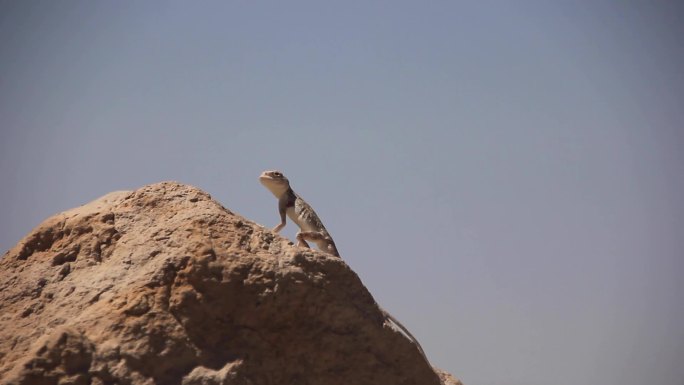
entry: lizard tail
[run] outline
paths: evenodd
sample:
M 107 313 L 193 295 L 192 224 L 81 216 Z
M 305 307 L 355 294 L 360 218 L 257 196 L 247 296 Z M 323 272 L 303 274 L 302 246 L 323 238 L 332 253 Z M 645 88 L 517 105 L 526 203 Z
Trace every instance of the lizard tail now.
M 384 317 L 389 320 L 394 324 L 399 327 L 401 331 L 417 348 L 425 360 L 429 363 L 429 361 L 422 347 L 416 338 L 410 333 L 406 327 L 402 324 L 394 317 L 384 309 L 378 306 L 380 309 Z

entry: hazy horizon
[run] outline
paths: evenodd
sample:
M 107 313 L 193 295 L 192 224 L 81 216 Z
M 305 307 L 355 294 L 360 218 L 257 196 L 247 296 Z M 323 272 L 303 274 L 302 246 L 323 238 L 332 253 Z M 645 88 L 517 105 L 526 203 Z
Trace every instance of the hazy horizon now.
M 166 179 L 199 186 L 231 210 L 270 228 L 278 222 L 275 198 L 256 180 L 263 169 L 284 170 L 296 191 L 312 204 L 334 237 L 344 260 L 355 270 L 378 302 L 403 322 L 420 341 L 433 364 L 454 374 L 467 385 L 681 384 L 684 377 L 684 283 L 684 203 L 684 85 L 683 6 L 676 2 L 451 2 L 180 2 L 0 1 L 0 248 L 3 253 L 47 217 L 116 190 L 130 190 Z M 296 229 L 290 222 L 282 234 L 292 238 Z

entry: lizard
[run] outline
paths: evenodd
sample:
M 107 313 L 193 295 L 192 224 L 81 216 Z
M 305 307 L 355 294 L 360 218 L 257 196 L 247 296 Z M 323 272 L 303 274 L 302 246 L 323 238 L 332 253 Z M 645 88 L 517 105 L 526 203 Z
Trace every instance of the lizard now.
M 289 181 L 282 172 L 275 170 L 267 170 L 260 175 L 259 180 L 278 200 L 278 209 L 281 222 L 272 229 L 278 234 L 286 224 L 286 218 L 289 217 L 300 229 L 296 236 L 298 242 L 297 246 L 309 247 L 307 241 L 315 243 L 321 251 L 340 258 L 339 253 L 333 239 L 312 207 L 291 188 Z M 398 327 L 398 331 L 406 336 L 417 348 L 424 359 L 429 362 L 422 347 L 415 337 L 393 316 L 379 305 L 377 305 L 383 316 L 385 322 L 389 321 Z
M 288 179 L 279 171 L 265 171 L 260 175 L 259 179 L 262 184 L 278 198 L 278 209 L 280 216 L 281 222 L 272 229 L 277 233 L 286 225 L 286 217 L 289 217 L 300 229 L 296 236 L 298 242 L 297 246 L 309 247 L 307 241 L 315 243 L 321 251 L 325 252 L 334 256 L 339 257 L 339 253 L 333 240 L 316 213 L 311 206 L 292 190 Z

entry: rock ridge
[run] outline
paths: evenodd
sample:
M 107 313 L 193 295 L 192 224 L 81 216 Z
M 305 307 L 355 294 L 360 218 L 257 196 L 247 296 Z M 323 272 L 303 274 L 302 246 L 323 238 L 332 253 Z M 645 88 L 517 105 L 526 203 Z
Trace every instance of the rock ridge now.
M 39 225 L 0 259 L 0 383 L 13 385 L 120 384 L 124 385 L 335 384 L 461 384 L 454 377 L 430 366 L 411 343 L 386 323 L 374 300 L 355 273 L 339 258 L 297 247 L 284 238 L 228 210 L 200 189 L 175 182 L 160 182 L 136 190 L 113 192 L 85 205 L 52 216 Z

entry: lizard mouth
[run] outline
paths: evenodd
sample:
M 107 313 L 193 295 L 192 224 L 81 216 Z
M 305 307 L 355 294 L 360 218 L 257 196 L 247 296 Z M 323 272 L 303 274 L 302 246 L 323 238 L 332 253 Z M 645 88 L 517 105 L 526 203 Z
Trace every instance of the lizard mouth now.
M 279 171 L 272 170 L 269 170 L 262 172 L 259 178 L 261 179 L 276 180 L 282 180 L 286 179 L 283 174 Z
M 277 186 L 287 186 L 288 184 L 287 180 L 280 172 L 274 171 L 265 171 L 259 176 L 259 180 L 263 185 L 268 186 L 276 187 Z
M 275 180 L 272 176 L 265 174 L 267 173 L 263 173 L 259 176 L 259 180 L 262 182 L 273 181 Z

